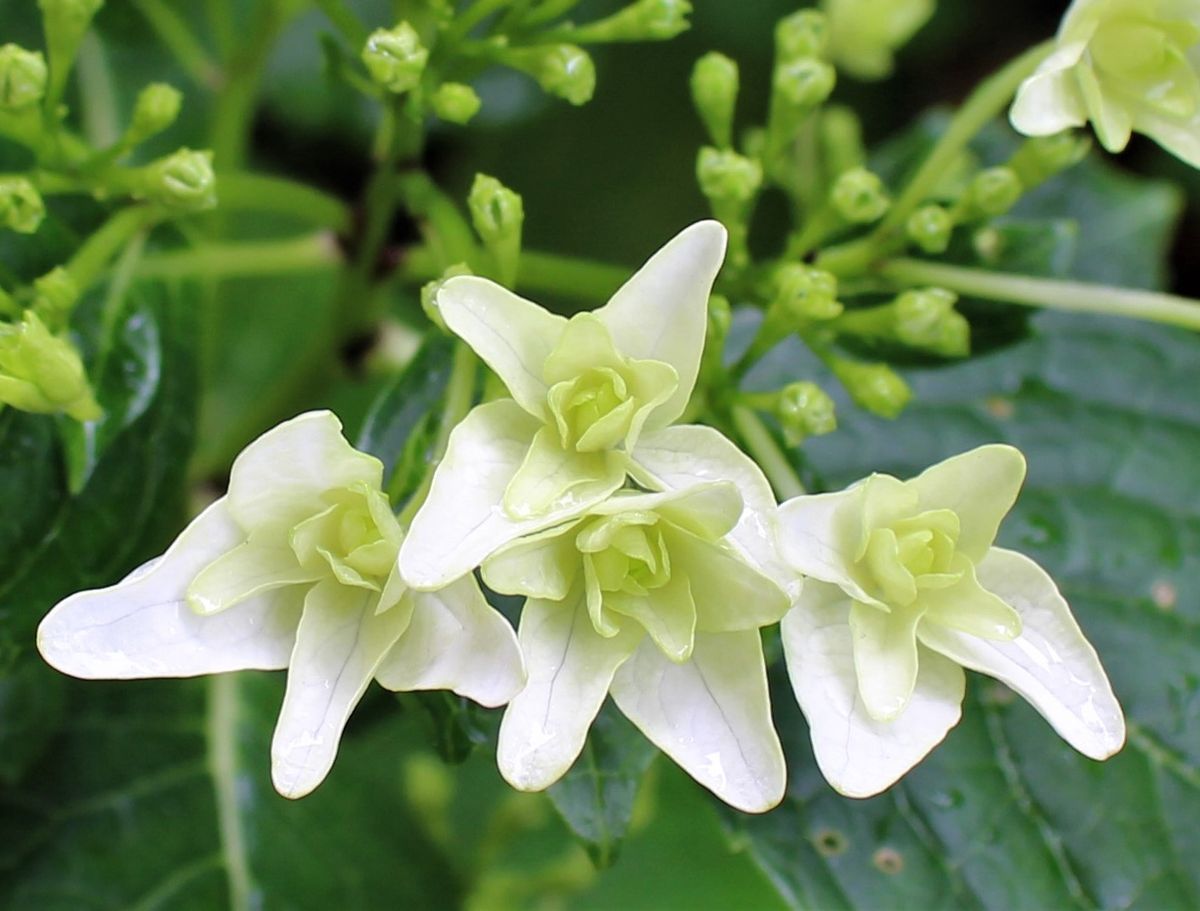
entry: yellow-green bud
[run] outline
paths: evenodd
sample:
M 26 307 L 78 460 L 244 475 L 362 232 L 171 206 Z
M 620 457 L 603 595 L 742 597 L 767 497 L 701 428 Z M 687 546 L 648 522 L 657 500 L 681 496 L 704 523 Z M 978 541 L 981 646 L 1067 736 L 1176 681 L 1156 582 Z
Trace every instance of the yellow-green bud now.
M 941 288 L 912 289 L 900 295 L 894 303 L 897 339 L 905 344 L 949 357 L 965 357 L 969 352 L 970 330 L 967 320 L 954 309 L 958 295 Z
M 773 75 L 773 87 L 776 94 L 794 108 L 813 108 L 827 100 L 836 85 L 836 72 L 831 65 L 815 58 L 800 58 L 775 67 Z
M 141 90 L 137 98 L 127 138 L 130 144 L 135 144 L 161 132 L 173 124 L 179 113 L 183 96 L 177 89 L 165 83 L 151 83 Z
M 844 307 L 838 300 L 838 284 L 836 276 L 824 270 L 797 263 L 788 263 L 778 267 L 774 275 L 775 299 L 772 306 L 779 308 L 804 323 L 834 319 L 842 313 Z
M 1091 149 L 1092 143 L 1090 136 L 1080 131 L 1067 130 L 1050 136 L 1031 138 L 1025 141 L 1008 163 L 1027 190 L 1040 184 L 1051 177 L 1073 166 L 1083 159 Z
M 495 178 L 484 174 L 477 174 L 468 197 L 468 206 L 474 227 L 496 262 L 502 283 L 510 286 L 515 283 L 520 250 L 524 215 L 522 197 Z
M 471 120 L 480 109 L 481 100 L 472 87 L 463 83 L 450 82 L 442 84 L 434 93 L 431 100 L 434 113 L 443 120 L 458 124 L 465 124 Z
M 739 88 L 739 71 L 737 63 L 719 52 L 710 52 L 697 61 L 691 74 L 690 87 L 694 105 L 713 143 L 720 148 L 729 148 L 732 143 L 732 130 L 735 106 Z
M 913 395 L 906 382 L 886 364 L 873 364 L 836 359 L 831 364 L 833 371 L 852 398 L 859 406 L 872 413 L 885 418 L 894 418 L 900 414 Z
M 212 167 L 212 151 L 195 151 L 184 148 L 147 166 L 144 173 L 144 194 L 146 198 L 177 212 L 191 212 L 214 208 L 217 202 L 215 177 Z
M 0 324 L 0 402 L 22 410 L 37 413 L 64 413 L 81 421 L 97 419 L 103 414 L 90 389 L 80 356 L 70 342 L 51 333 L 33 310 L 27 310 L 18 324 Z
M 46 214 L 42 198 L 30 181 L 22 177 L 0 177 L 0 225 L 19 233 L 31 234 L 36 232 Z
M 934 204 L 930 204 L 915 210 L 906 223 L 906 236 L 923 251 L 929 254 L 939 254 L 945 252 L 949 244 L 955 225 L 954 219 L 944 207 Z
M 422 309 L 431 322 L 444 332 L 449 332 L 436 302 L 437 293 L 445 282 L 450 278 L 463 275 L 473 275 L 471 268 L 465 263 L 457 263 L 447 268 L 439 278 L 430 281 L 423 285 L 420 291 L 420 301 Z
M 594 64 L 587 52 L 577 46 L 569 44 L 560 44 L 542 48 L 528 48 L 511 51 L 504 59 L 512 65 L 531 75 L 545 91 L 560 97 L 574 105 L 581 105 L 590 100 L 594 92 L 596 79 Z
M 714 203 L 732 203 L 743 204 L 752 200 L 761 187 L 763 175 L 761 166 L 757 161 L 742 156 L 732 150 L 721 150 L 711 147 L 702 147 L 697 158 L 697 178 L 704 196 Z
M 80 297 L 80 289 L 65 267 L 59 266 L 33 281 L 34 297 L 34 309 L 52 324 L 64 323 L 64 318 L 74 307 Z
M 0 46 L 0 108 L 11 110 L 24 108 L 40 102 L 46 89 L 48 71 L 44 57 L 40 52 L 30 51 L 11 43 Z
M 837 178 L 831 196 L 831 201 L 838 214 L 847 221 L 857 224 L 864 224 L 876 221 L 886 214 L 891 204 L 887 191 L 881 179 L 871 171 L 860 167 L 845 172 Z
M 373 81 L 389 92 L 397 94 L 409 91 L 418 85 L 428 60 L 429 52 L 422 44 L 416 30 L 405 20 L 391 29 L 378 29 L 369 36 L 361 54 L 361 58 Z
M 835 404 L 829 395 L 813 382 L 802 381 L 791 384 L 780 390 L 776 406 L 776 414 L 788 445 L 798 446 L 808 437 L 828 434 L 837 428 Z
M 584 43 L 660 40 L 669 40 L 689 28 L 688 16 L 692 11 L 692 4 L 687 0 L 639 0 L 606 18 L 571 29 L 570 35 L 573 40 Z
M 810 58 L 821 57 L 826 53 L 829 37 L 828 21 L 824 13 L 814 9 L 804 9 L 785 17 L 778 22 L 775 29 L 775 43 L 777 60 L 781 62 L 793 61 L 799 58 Z
M 978 173 L 969 184 L 967 201 L 971 210 L 985 217 L 995 217 L 1005 214 L 1015 205 L 1024 191 L 1022 184 L 1015 171 L 1007 166 L 987 168 Z

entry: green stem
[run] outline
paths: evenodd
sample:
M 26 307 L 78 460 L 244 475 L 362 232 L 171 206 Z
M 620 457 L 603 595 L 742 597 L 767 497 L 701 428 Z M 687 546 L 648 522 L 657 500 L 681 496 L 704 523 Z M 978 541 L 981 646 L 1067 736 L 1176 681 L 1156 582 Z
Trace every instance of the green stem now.
M 134 235 L 120 256 L 113 270 L 106 292 L 102 311 L 101 344 L 98 361 L 94 373 L 98 382 L 102 382 L 104 377 L 108 360 L 114 346 L 114 338 L 127 293 L 137 273 L 137 266 L 145 247 L 146 231 Z
M 530 250 L 523 250 L 520 263 L 519 287 L 533 291 L 564 296 L 576 300 L 607 301 L 630 275 L 629 270 L 624 267 L 566 256 Z
M 137 271 L 138 278 L 169 279 L 193 278 L 222 279 L 238 277 L 256 277 L 330 270 L 343 262 L 336 244 L 328 234 L 321 232 L 294 238 L 279 240 L 205 244 L 188 249 L 157 253 L 144 256 Z
M 209 89 L 217 87 L 221 81 L 221 70 L 195 36 L 190 25 L 162 0 L 133 0 L 133 4 L 156 32 L 159 38 L 176 59 L 190 79 L 199 87 Z
M 473 402 L 478 362 L 470 347 L 460 341 L 455 347 L 451 374 L 446 390 L 436 436 L 433 444 L 430 462 L 420 485 L 409 499 L 398 518 L 402 526 L 407 527 L 429 494 L 435 469 L 447 451 L 450 434 L 468 413 Z
M 91 146 L 98 148 L 108 147 L 116 143 L 121 134 L 114 88 L 104 46 L 94 30 L 88 32 L 82 40 L 76 62 L 76 79 L 81 99 L 81 108 L 84 134 Z
M 770 481 L 779 500 L 784 501 L 807 492 L 787 457 L 761 419 L 752 411 L 743 405 L 733 405 L 730 410 L 730 417 L 743 443 Z
M 161 213 L 154 208 L 143 206 L 132 206 L 116 213 L 86 240 L 65 266 L 81 293 L 92 284 L 107 267 L 112 258 L 139 232 L 148 228 L 160 219 Z
M 901 284 L 938 286 L 962 294 L 997 301 L 1066 311 L 1096 313 L 1135 318 L 1200 330 L 1200 301 L 1158 292 L 995 272 L 981 269 L 948 265 L 912 259 L 897 259 L 884 263 L 879 270 L 881 275 Z
M 338 198 L 305 184 L 283 178 L 240 172 L 218 173 L 218 188 L 221 208 L 227 211 L 240 210 L 271 212 L 289 215 L 316 226 L 327 227 L 338 233 L 346 233 L 350 228 L 352 218 L 350 208 Z
M 361 51 L 369 36 L 368 30 L 351 10 L 346 5 L 344 0 L 315 0 L 315 4 L 349 44 L 355 52 Z

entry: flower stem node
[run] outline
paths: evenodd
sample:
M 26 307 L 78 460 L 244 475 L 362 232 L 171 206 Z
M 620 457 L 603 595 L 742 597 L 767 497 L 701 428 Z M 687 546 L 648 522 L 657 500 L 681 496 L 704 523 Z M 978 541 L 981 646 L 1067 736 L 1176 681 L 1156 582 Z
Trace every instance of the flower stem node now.
M 825 270 L 797 263 L 785 263 L 776 269 L 773 276 L 775 296 L 771 306 L 802 324 L 826 321 L 836 318 L 843 312 L 843 306 L 838 300 L 838 282 L 836 276 Z
M 0 323 L 0 402 L 24 411 L 49 414 L 63 413 L 80 421 L 96 420 L 102 413 L 89 385 L 79 353 L 69 341 L 50 332 L 34 310 L 26 310 L 17 324 Z
M 823 58 L 827 53 L 829 41 L 829 26 L 827 17 L 823 12 L 813 9 L 804 9 L 782 18 L 777 24 L 775 30 L 775 46 L 776 60 L 782 63 L 803 59 Z
M 467 84 L 455 82 L 447 82 L 439 86 L 432 96 L 431 101 L 432 108 L 436 116 L 445 121 L 457 124 L 466 124 L 477 114 L 481 106 L 481 100 L 473 88 Z
M 37 645 L 48 662 L 66 673 L 87 679 L 183 677 L 245 669 L 288 669 L 287 686 L 271 746 L 272 777 L 277 790 L 286 797 L 302 797 L 319 785 L 331 768 L 347 719 L 373 680 L 393 691 L 448 689 L 489 707 L 503 704 L 524 685 L 523 662 L 511 626 L 487 604 L 470 573 L 433 592 L 415 592 L 398 573 L 395 557 L 405 535 L 380 487 L 384 468 L 377 459 L 353 449 L 340 433 L 340 424 L 330 412 L 312 412 L 287 421 L 250 444 L 233 463 L 228 494 L 211 505 L 181 533 L 164 555 L 110 588 L 79 593 L 59 603 L 41 623 Z
M 7 110 L 20 110 L 36 104 L 43 98 L 46 89 L 48 72 L 46 62 L 41 52 L 27 50 L 15 44 L 9 43 L 0 47 L 0 108 Z
M 476 232 L 484 242 L 495 261 L 499 276 L 504 284 L 511 286 L 515 284 L 519 262 L 524 215 L 522 197 L 495 178 L 484 174 L 477 174 L 468 197 L 468 206 Z
M 935 204 L 929 204 L 919 208 L 906 220 L 905 229 L 907 238 L 924 252 L 933 255 L 941 254 L 947 250 L 955 227 L 955 219 L 945 207 Z
M 388 92 L 398 94 L 410 91 L 419 84 L 428 60 L 429 52 L 423 45 L 415 28 L 408 21 L 403 21 L 390 29 L 378 29 L 370 34 L 361 53 L 361 58 L 373 81 Z
M 610 16 L 572 29 L 570 33 L 572 40 L 582 43 L 627 42 L 669 40 L 687 30 L 689 26 L 688 16 L 692 13 L 692 4 L 687 0 L 638 0 Z
M 895 419 L 911 401 L 912 393 L 907 383 L 886 364 L 857 362 L 838 358 L 831 361 L 833 372 L 854 401 L 862 408 L 881 417 Z
M 734 115 L 739 88 L 739 70 L 736 61 L 716 51 L 703 55 L 696 63 L 692 71 L 690 85 L 693 102 L 713 144 L 720 149 L 730 149 L 732 145 L 732 135 Z
M 504 62 L 532 76 L 544 90 L 577 106 L 587 103 L 594 94 L 596 79 L 594 64 L 589 54 L 581 48 L 572 44 L 557 44 L 544 47 L 519 48 L 506 51 L 502 58 Z
M 173 124 L 178 116 L 182 101 L 182 94 L 172 86 L 164 83 L 152 83 L 141 90 L 136 101 L 130 126 L 125 140 L 131 147 L 165 130 Z
M 45 215 L 45 207 L 41 196 L 31 182 L 23 177 L 0 177 L 0 225 L 19 233 L 32 234 L 38 230 Z
M 1099 661 L 1050 577 L 1028 557 L 993 545 L 1000 523 L 1013 505 L 1025 476 L 1025 458 L 1011 446 L 989 445 L 951 458 L 908 480 L 877 473 L 841 492 L 792 498 L 779 511 L 779 552 L 795 573 L 806 576 L 799 598 L 780 626 L 785 658 L 795 694 L 808 721 L 817 763 L 832 786 L 847 796 L 867 797 L 885 790 L 937 745 L 961 717 L 966 668 L 990 674 L 1027 699 L 1071 745 L 1094 760 L 1117 752 L 1125 738 L 1124 718 Z
M 204 211 L 215 207 L 217 203 L 216 180 L 212 166 L 212 151 L 196 151 L 183 148 L 149 165 L 144 169 L 142 185 L 142 196 L 177 214 Z
M 821 4 L 829 19 L 831 54 L 837 65 L 856 78 L 866 80 L 877 80 L 887 77 L 893 70 L 895 52 L 909 41 L 934 13 L 936 0 L 824 0 Z
M 883 182 L 877 175 L 863 167 L 858 167 L 845 172 L 838 177 L 834 184 L 830 200 L 836 212 L 844 219 L 853 224 L 867 224 L 877 221 L 886 214 L 891 205 L 891 201 Z
M 789 446 L 800 446 L 806 438 L 832 433 L 837 427 L 835 405 L 831 397 L 815 383 L 808 381 L 800 381 L 788 385 L 780 390 L 775 412 Z
M 1007 213 L 1020 199 L 1024 191 L 1021 181 L 1014 169 L 1006 165 L 982 170 L 972 180 L 968 189 L 965 202 L 969 212 L 987 218 L 993 218 Z
M 897 339 L 902 343 L 948 357 L 964 357 L 969 353 L 970 327 L 966 319 L 954 309 L 958 295 L 941 288 L 912 289 L 900 295 L 894 303 Z
M 1028 136 L 1048 136 L 1090 121 L 1102 145 L 1111 153 L 1124 150 L 1133 131 L 1143 133 L 1192 166 L 1200 168 L 1200 132 L 1195 127 L 1200 111 L 1200 66 L 1195 52 L 1200 44 L 1200 6 L 1193 2 L 1170 3 L 1141 0 L 1075 0 L 1065 13 L 1057 35 L 1055 49 L 1019 88 L 1009 117 L 1016 130 Z
M 763 179 L 762 168 L 758 161 L 741 155 L 733 151 L 706 146 L 700 150 L 697 160 L 697 178 L 702 192 L 714 207 L 731 206 L 740 209 L 753 200 L 761 188 Z

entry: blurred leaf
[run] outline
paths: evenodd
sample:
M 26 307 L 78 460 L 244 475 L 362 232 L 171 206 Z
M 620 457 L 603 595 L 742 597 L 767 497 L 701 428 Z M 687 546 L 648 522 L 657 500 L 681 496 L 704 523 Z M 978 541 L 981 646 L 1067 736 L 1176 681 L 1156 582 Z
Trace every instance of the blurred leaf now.
M 431 743 L 443 761 L 452 764 L 462 763 L 480 746 L 488 741 L 494 726 L 488 724 L 489 713 L 475 702 L 446 690 L 432 690 L 404 694 L 404 698 L 418 704 L 427 718 Z
M 611 865 L 616 859 L 619 847 L 627 832 L 640 785 L 657 750 L 610 702 L 606 702 L 590 728 L 583 752 L 570 769 L 548 792 L 555 806 L 577 837 L 581 839 L 595 863 L 602 868 Z

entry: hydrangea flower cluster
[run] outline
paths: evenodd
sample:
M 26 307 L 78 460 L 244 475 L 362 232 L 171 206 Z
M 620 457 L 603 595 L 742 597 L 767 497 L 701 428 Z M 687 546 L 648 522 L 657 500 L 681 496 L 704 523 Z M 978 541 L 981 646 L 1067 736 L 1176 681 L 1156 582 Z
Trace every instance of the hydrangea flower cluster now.
M 92 678 L 185 676 L 248 668 L 288 668 L 288 684 L 272 748 L 273 780 L 287 797 L 308 793 L 330 769 L 345 720 L 373 678 L 391 690 L 447 688 L 489 706 L 505 704 L 497 758 L 503 777 L 520 790 L 548 788 L 574 763 L 606 696 L 664 753 L 730 805 L 750 813 L 768 810 L 782 799 L 787 779 L 783 751 L 773 726 L 761 630 L 780 623 L 787 667 L 825 777 L 842 793 L 863 797 L 887 788 L 939 742 L 960 717 L 965 667 L 992 675 L 1026 697 L 1075 748 L 1096 759 L 1111 755 L 1125 740 L 1122 714 L 1100 664 L 1047 573 L 1026 557 L 992 545 L 1024 478 L 1024 460 L 1011 446 L 987 446 L 946 461 L 907 481 L 877 474 L 841 493 L 798 496 L 779 506 L 760 467 L 713 427 L 678 424 L 696 384 L 705 337 L 709 294 L 724 257 L 726 230 L 712 221 L 690 226 L 659 251 L 599 310 L 563 319 L 481 277 L 447 279 L 435 298 L 442 321 L 497 374 L 510 395 L 478 405 L 453 430 L 424 502 L 404 530 L 381 489 L 382 465 L 349 445 L 329 412 L 307 413 L 270 431 L 246 449 L 233 467 L 228 493 L 192 522 L 166 554 L 111 588 L 75 594 L 55 607 L 40 626 L 39 645 L 48 662 L 69 674 Z M 526 598 L 516 633 L 483 599 L 475 572 L 495 591 Z

